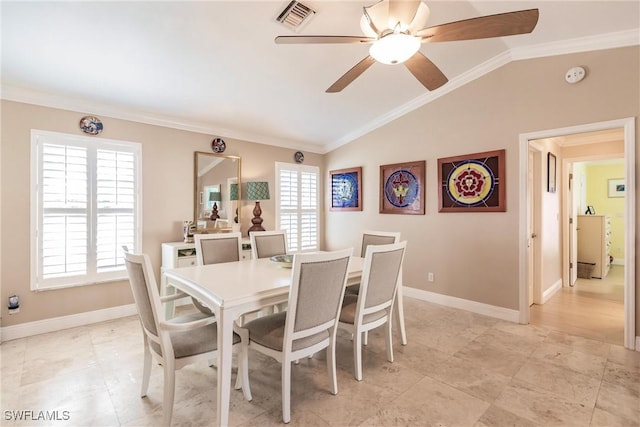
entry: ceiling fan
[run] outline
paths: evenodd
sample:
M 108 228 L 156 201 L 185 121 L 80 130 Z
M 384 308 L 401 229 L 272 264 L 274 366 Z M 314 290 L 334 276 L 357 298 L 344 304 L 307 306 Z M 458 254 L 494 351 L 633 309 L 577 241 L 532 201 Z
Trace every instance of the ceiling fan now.
M 429 43 L 481 39 L 530 33 L 536 26 L 539 15 L 538 9 L 531 9 L 478 17 L 424 28 L 431 12 L 428 7 L 422 0 L 382 0 L 370 6 L 363 7 L 363 15 L 360 21 L 360 26 L 365 36 L 331 36 L 327 35 L 313 36 L 296 35 L 292 36 L 279 36 L 274 39 L 277 44 L 345 44 L 362 43 L 371 44 L 369 55 L 348 71 L 326 90 L 327 93 L 340 92 L 358 77 L 376 61 L 387 64 L 397 64 L 404 63 L 410 72 L 429 90 L 434 90 L 445 84 L 449 80 L 437 66 L 419 51 L 421 43 Z

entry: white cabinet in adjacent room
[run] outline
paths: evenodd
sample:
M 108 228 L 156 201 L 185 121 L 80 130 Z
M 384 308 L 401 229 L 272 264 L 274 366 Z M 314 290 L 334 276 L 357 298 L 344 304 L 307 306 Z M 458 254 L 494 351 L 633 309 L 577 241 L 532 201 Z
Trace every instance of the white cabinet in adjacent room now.
M 595 278 L 605 278 L 610 268 L 610 240 L 611 230 L 610 217 L 603 215 L 579 215 L 577 226 L 578 246 L 577 261 L 580 263 L 591 263 L 595 264 L 591 276 Z

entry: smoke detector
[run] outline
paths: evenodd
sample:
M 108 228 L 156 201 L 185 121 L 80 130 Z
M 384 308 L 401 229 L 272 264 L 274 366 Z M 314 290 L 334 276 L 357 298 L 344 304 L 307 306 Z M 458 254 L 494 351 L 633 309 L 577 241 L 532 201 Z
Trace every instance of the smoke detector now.
M 573 84 L 577 83 L 584 79 L 586 73 L 584 68 L 577 66 L 579 67 L 574 67 L 568 70 L 565 74 L 565 79 L 568 83 Z

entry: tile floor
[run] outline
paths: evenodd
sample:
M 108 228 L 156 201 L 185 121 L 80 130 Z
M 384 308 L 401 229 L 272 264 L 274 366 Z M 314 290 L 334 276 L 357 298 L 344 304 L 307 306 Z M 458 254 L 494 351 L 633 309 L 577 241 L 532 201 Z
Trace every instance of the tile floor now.
M 515 324 L 406 297 L 405 307 L 409 344 L 403 348 L 395 338 L 395 363 L 386 362 L 382 332 L 372 332 L 364 357 L 364 381 L 353 380 L 351 343 L 348 335 L 341 333 L 338 339 L 338 396 L 329 394 L 324 352 L 293 367 L 292 425 L 337 426 L 640 426 L 640 354 L 603 341 L 587 339 L 539 326 Z M 142 336 L 137 317 L 127 318 L 6 342 L 0 346 L 2 377 L 1 425 L 156 426 L 162 423 L 162 368 L 153 367 L 148 398 L 139 398 L 142 361 Z M 250 356 L 250 377 L 254 401 L 245 402 L 240 391 L 232 391 L 230 424 L 240 426 L 281 425 L 280 368 L 276 362 L 252 352 Z M 182 426 L 211 426 L 215 417 L 216 370 L 203 364 L 184 368 L 176 373 L 176 401 L 172 424 Z M 8 411 L 57 411 L 59 421 L 15 421 Z

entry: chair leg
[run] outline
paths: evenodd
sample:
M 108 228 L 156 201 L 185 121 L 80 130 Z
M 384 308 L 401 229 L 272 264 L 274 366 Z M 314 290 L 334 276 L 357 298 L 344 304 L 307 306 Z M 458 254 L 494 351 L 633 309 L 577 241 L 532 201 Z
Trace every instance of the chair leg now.
M 171 423 L 175 390 L 175 369 L 174 360 L 165 361 L 164 366 L 164 381 L 163 404 L 163 424 L 168 427 Z
M 405 324 L 404 316 L 403 301 L 403 297 L 402 284 L 398 288 L 396 298 L 396 310 L 398 318 L 398 322 L 400 330 L 401 336 L 401 343 L 403 346 L 407 345 L 407 340 Z
M 151 371 L 152 365 L 152 358 L 150 350 L 148 344 L 146 336 L 145 335 L 144 344 L 144 358 L 143 373 L 141 391 L 141 397 L 146 397 L 148 389 Z
M 361 381 L 363 376 L 362 373 L 362 340 L 363 332 L 357 330 L 354 334 L 353 346 L 354 358 L 354 376 L 356 380 Z M 363 333 L 366 334 L 366 332 Z
M 338 392 L 337 379 L 336 366 L 335 343 L 336 338 L 335 335 L 331 337 L 329 346 L 327 348 L 327 361 L 328 371 L 331 389 L 331 393 L 335 396 Z
M 362 341 L 362 344 L 365 346 L 369 345 L 368 344 L 368 331 L 365 331 L 364 333 L 364 337 Z
M 290 406 L 291 384 L 291 360 L 285 359 L 282 364 L 281 380 L 282 388 L 282 409 L 283 419 L 284 423 L 290 423 Z
M 391 317 L 393 316 L 389 316 L 385 330 L 386 340 L 387 359 L 390 363 L 394 361 L 393 354 L 393 343 L 392 324 Z

